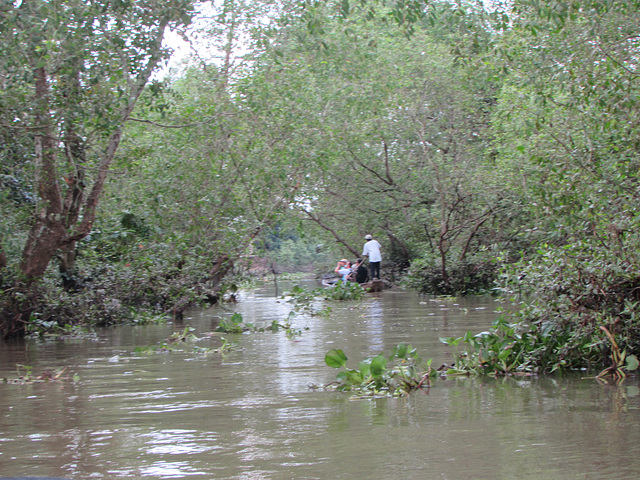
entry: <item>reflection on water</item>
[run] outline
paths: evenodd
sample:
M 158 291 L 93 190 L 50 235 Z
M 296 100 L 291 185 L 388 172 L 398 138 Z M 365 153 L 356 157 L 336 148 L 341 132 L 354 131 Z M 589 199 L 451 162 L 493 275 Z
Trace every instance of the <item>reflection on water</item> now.
M 400 399 L 351 400 L 342 393 L 309 390 L 308 385 L 332 381 L 337 373 L 324 365 L 324 355 L 330 348 L 342 348 L 354 366 L 361 359 L 391 350 L 397 343 L 408 342 L 436 363 L 451 362 L 451 353 L 438 337 L 461 335 L 466 330 L 485 331 L 497 314 L 493 298 L 438 300 L 399 290 L 370 295 L 361 302 L 333 304 L 330 317 L 296 317 L 294 328 L 309 328 L 291 340 L 284 332 L 226 335 L 237 347 L 227 355 L 201 356 L 186 350 L 169 353 L 135 354 L 135 347 L 156 345 L 187 324 L 195 327 L 202 347 L 219 348 L 222 339 L 203 335 L 215 329 L 216 318 L 237 311 L 257 326 L 269 326 L 273 320 L 284 321 L 291 307 L 266 287 L 243 292 L 238 304 L 195 313 L 181 325 L 125 327 L 101 331 L 95 340 L 32 342 L 0 348 L 0 377 L 15 378 L 15 364 L 31 365 L 36 372 L 66 366 L 81 377 L 80 383 L 57 382 L 22 385 L 0 385 L 0 475 L 64 476 L 76 479 L 358 479 L 362 478 L 461 479 L 592 479 L 633 478 L 639 476 L 640 430 L 640 390 L 634 378 L 619 386 L 602 386 L 575 376 L 515 379 L 461 378 L 436 381 L 431 389 Z

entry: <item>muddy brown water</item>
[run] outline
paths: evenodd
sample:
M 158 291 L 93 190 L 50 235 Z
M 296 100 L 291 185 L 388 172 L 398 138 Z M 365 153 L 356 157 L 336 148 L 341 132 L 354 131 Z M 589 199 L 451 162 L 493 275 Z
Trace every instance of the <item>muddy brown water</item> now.
M 637 478 L 640 474 L 640 389 L 637 379 L 630 378 L 621 386 L 603 386 L 575 375 L 517 379 L 466 378 L 438 379 L 430 389 L 397 399 L 384 398 L 355 400 L 340 392 L 310 390 L 309 384 L 323 384 L 335 379 L 336 371 L 324 365 L 324 354 L 331 348 L 342 348 L 354 367 L 362 358 L 388 352 L 401 341 L 413 344 L 424 358 L 433 358 L 435 363 L 451 362 L 451 351 L 437 339 L 489 328 L 499 306 L 492 298 L 437 300 L 398 289 L 367 296 L 362 302 L 333 303 L 329 317 L 296 316 L 292 325 L 303 333 L 290 339 L 284 331 L 225 336 L 236 347 L 226 355 L 196 353 L 190 344 L 168 353 L 135 352 L 158 344 L 187 325 L 194 327 L 200 349 L 220 347 L 221 337 L 211 336 L 219 317 L 238 312 L 255 325 L 268 327 L 273 320 L 284 322 L 291 308 L 269 285 L 240 292 L 239 303 L 192 313 L 180 324 L 112 328 L 98 331 L 96 338 L 41 341 L 28 340 L 22 345 L 0 345 L 0 378 L 17 379 L 16 365 L 28 365 L 34 374 L 66 367 L 65 373 L 80 379 L 21 385 L 0 383 L 0 477 L 47 476 L 74 479 L 370 479 L 592 479 Z

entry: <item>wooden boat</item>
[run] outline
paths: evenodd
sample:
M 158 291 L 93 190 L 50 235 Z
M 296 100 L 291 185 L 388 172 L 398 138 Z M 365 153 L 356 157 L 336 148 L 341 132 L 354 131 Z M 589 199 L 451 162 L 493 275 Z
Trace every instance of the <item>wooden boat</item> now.
M 361 284 L 362 287 L 369 292 L 380 292 L 390 287 L 384 280 L 380 279 L 375 279 L 371 281 Z
M 319 279 L 322 286 L 328 287 L 332 287 L 336 285 L 340 278 L 339 276 L 336 276 L 332 274 L 325 274 Z
M 388 283 L 381 279 L 374 279 L 374 280 L 360 284 L 360 286 L 368 292 L 379 292 L 391 287 Z M 326 287 L 333 287 L 337 284 L 340 279 L 337 277 L 326 275 L 321 279 L 321 284 Z

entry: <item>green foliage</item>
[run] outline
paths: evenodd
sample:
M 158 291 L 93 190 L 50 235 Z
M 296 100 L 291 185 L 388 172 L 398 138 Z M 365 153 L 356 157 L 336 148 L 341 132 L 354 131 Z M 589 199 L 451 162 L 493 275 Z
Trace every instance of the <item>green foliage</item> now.
M 276 320 L 273 321 L 270 327 L 271 331 L 275 333 L 282 329 L 285 331 L 287 338 L 293 338 L 302 334 L 302 329 L 298 328 L 293 328 L 293 321 L 296 315 L 296 311 L 292 310 L 288 315 L 286 320 L 282 324 Z
M 632 372 L 638 369 L 640 363 L 636 355 L 628 355 L 626 350 L 620 351 L 615 338 L 606 327 L 600 327 L 611 343 L 611 365 L 602 371 L 595 379 L 602 380 L 609 378 L 610 377 L 617 382 L 622 381 L 626 376 L 628 372 Z
M 194 344 L 202 339 L 196 335 L 194 327 L 186 326 L 183 330 L 177 331 L 173 333 L 163 341 L 155 345 L 147 346 L 139 346 L 135 348 L 135 354 L 158 354 L 184 351 L 193 353 L 198 356 L 207 356 L 211 354 L 220 354 L 224 355 L 234 348 L 234 345 L 229 343 L 224 337 L 221 337 L 222 345 L 218 348 L 202 347 Z
M 26 335 L 41 338 L 83 338 L 96 337 L 96 333 L 92 331 L 87 327 L 83 325 L 62 324 L 62 325 L 55 320 L 42 320 L 36 317 L 34 317 L 28 325 L 26 331 Z
M 294 285 L 290 291 L 286 292 L 283 296 L 283 298 L 287 298 L 287 302 L 293 305 L 293 311 L 314 315 L 318 313 L 315 303 L 317 299 L 318 290 L 298 285 Z
M 317 290 L 317 293 L 327 300 L 338 301 L 349 301 L 362 299 L 366 293 L 360 284 L 353 282 L 345 282 L 339 281 L 333 287 L 325 288 L 321 288 Z
M 524 373 L 531 373 L 534 369 L 529 360 L 533 350 L 541 348 L 540 346 L 530 333 L 519 329 L 515 325 L 508 323 L 505 317 L 499 317 L 488 332 L 483 332 L 475 335 L 468 331 L 463 337 L 453 338 L 441 338 L 442 342 L 448 344 L 456 350 L 454 355 L 457 363 L 446 371 L 446 375 L 467 374 L 485 374 L 490 375 Z M 465 346 L 466 350 L 458 351 L 460 344 Z
M 398 344 L 387 358 L 382 354 L 364 360 L 359 363 L 357 369 L 350 369 L 346 367 L 348 358 L 341 349 L 331 349 L 325 356 L 325 362 L 330 368 L 343 369 L 337 376 L 337 390 L 346 391 L 362 396 L 375 396 L 379 395 L 392 396 L 403 396 L 414 390 L 430 386 L 430 378 L 435 376 L 437 372 L 431 368 L 431 358 L 424 366 L 415 349 L 406 344 Z
M 613 248 L 606 247 L 600 239 L 587 237 L 583 241 L 557 247 L 542 245 L 535 259 L 524 260 L 504 270 L 502 292 L 516 298 L 520 296 L 531 299 L 512 315 L 512 321 L 523 335 L 522 341 L 518 340 L 517 344 L 527 343 L 521 360 L 523 367 L 543 371 L 600 366 L 608 362 L 606 339 L 602 337 L 602 327 L 614 334 L 620 349 L 636 356 L 640 351 L 640 299 L 637 293 L 640 280 L 637 273 L 640 263 L 637 247 Z M 635 233 L 626 238 L 633 240 Z
M 242 332 L 253 330 L 254 326 L 250 323 L 245 323 L 241 314 L 235 312 L 227 319 L 225 318 L 221 319 L 219 324 L 216 328 L 216 332 L 231 333 L 244 333 Z
M 302 228 L 297 218 L 284 216 L 278 223 L 267 230 L 254 243 L 254 254 L 259 258 L 264 258 L 269 260 L 271 270 L 276 270 L 280 272 L 309 272 L 315 266 L 333 262 L 332 253 L 321 247 L 322 240 L 315 232 Z M 287 227 L 287 222 L 293 224 Z
M 191 341 L 197 340 L 198 337 L 194 334 L 195 328 L 187 326 L 181 331 L 177 331 L 170 335 L 167 340 L 168 343 L 183 343 Z
M 283 322 L 273 320 L 267 329 L 261 327 L 257 328 L 253 324 L 244 322 L 242 315 L 236 312 L 231 315 L 228 319 L 226 318 L 221 319 L 216 331 L 226 333 L 263 332 L 267 330 L 275 333 L 283 329 L 287 337 L 291 339 L 302 334 L 302 328 L 293 328 L 293 321 L 296 316 L 296 311 L 292 310 Z
M 141 83 L 165 51 L 149 56 L 158 26 L 187 23 L 192 2 L 88 2 L 73 0 L 57 11 L 46 2 L 8 3 L 0 20 L 1 71 L 0 122 L 6 127 L 0 134 L 0 264 L 0 302 L 13 313 L 22 307 L 34 333 L 48 335 L 84 323 L 155 322 L 195 304 L 223 298 L 226 278 L 251 263 L 251 255 L 269 256 L 269 268 L 293 270 L 302 262 L 322 262 L 335 251 L 359 254 L 364 233 L 375 233 L 383 244 L 383 267 L 407 273 L 407 284 L 423 292 L 440 294 L 488 292 L 497 278 L 504 296 L 518 298 L 517 311 L 500 318 L 488 333 L 447 340 L 467 349 L 455 369 L 485 373 L 523 373 L 599 366 L 627 372 L 640 352 L 640 222 L 637 187 L 640 172 L 637 57 L 640 16 L 637 0 L 598 0 L 587 2 L 524 0 L 485 9 L 473 2 L 343 2 L 337 7 L 326 2 L 306 3 L 301 11 L 244 2 L 222 5 L 216 23 L 204 33 L 228 61 L 186 69 L 168 85 L 150 82 L 135 112 L 130 111 L 140 91 L 128 91 L 136 74 Z M 63 276 L 50 269 L 35 292 L 18 289 L 22 259 L 37 202 L 66 208 L 46 217 L 60 219 L 61 242 L 71 250 L 58 252 Z M 295 287 L 289 295 L 295 313 L 317 314 L 319 304 L 362 298 L 362 288 L 352 283 L 315 291 Z M 92 218 L 96 205 L 76 204 L 75 192 L 95 183 L 111 160 L 121 174 L 106 180 L 99 218 Z M 32 132 L 50 129 L 43 137 L 59 139 L 45 172 Z M 239 31 L 251 32 L 250 62 L 233 64 Z M 104 157 L 109 137 L 130 117 L 115 157 Z M 34 66 L 45 69 L 46 94 L 36 98 Z M 241 332 L 247 325 L 232 316 L 222 327 Z M 291 317 L 270 327 L 295 333 Z M 72 247 L 87 233 L 79 222 L 90 222 L 95 231 Z M 36 185 L 34 179 L 50 177 L 51 183 Z M 44 186 L 57 195 L 42 196 Z
M 338 349 L 331 349 L 325 356 L 325 361 L 328 366 L 332 368 L 341 368 L 345 366 L 348 359 L 342 350 Z
M 9 195 L 0 194 L 0 201 L 10 201 L 13 205 L 1 208 L 15 223 L 9 241 L 5 242 L 4 228 L 0 228 L 0 270 L 8 264 L 12 270 L 10 276 L 1 271 L 0 278 L 13 288 L 4 289 L 0 306 L 0 335 L 5 336 L 22 336 L 35 310 L 49 308 L 39 304 L 43 281 L 52 260 L 58 260 L 61 276 L 67 290 L 75 289 L 75 243 L 91 232 L 106 179 L 118 151 L 123 129 L 138 99 L 156 67 L 169 53 L 162 45 L 165 29 L 188 25 L 194 2 L 186 0 L 121 2 L 70 0 L 60 4 L 36 0 L 32 2 L 3 2 L 0 18 L 0 50 L 12 53 L 0 56 L 0 74 L 3 80 L 0 90 L 0 122 L 4 127 L 0 147 L 2 185 Z M 12 296 L 13 292 L 28 296 L 27 302 Z M 21 248 L 13 248 L 17 242 L 24 242 Z M 16 257 L 5 261 L 6 253 Z
M 640 352 L 640 303 L 636 297 L 638 280 L 635 268 L 629 268 L 636 255 L 633 251 L 626 255 L 613 255 L 611 251 L 585 242 L 553 249 L 547 245 L 536 259 L 515 265 L 504 272 L 504 293 L 518 298 L 522 295 L 533 300 L 522 304 L 518 310 L 500 317 L 489 332 L 473 335 L 469 331 L 464 337 L 444 339 L 447 343 L 457 348 L 462 343 L 468 349 L 458 353 L 456 371 L 489 374 L 503 374 L 529 372 L 542 372 L 603 367 L 610 364 L 606 371 L 615 372 L 634 369 L 634 357 Z M 585 258 L 591 259 L 592 263 L 586 263 Z M 630 356 L 630 364 L 624 361 Z
M 345 282 L 339 281 L 334 287 L 321 287 L 313 289 L 304 286 L 296 285 L 288 292 L 283 295 L 283 298 L 287 298 L 287 302 L 293 304 L 294 312 L 301 312 L 312 315 L 327 314 L 330 312 L 330 307 L 325 305 L 322 309 L 318 307 L 318 300 L 339 301 L 356 301 L 363 298 L 366 292 L 360 285 L 354 282 Z
M 447 269 L 448 282 L 443 278 L 442 268 L 435 260 L 428 258 L 419 258 L 412 261 L 405 279 L 407 286 L 417 289 L 421 293 L 434 295 L 479 294 L 493 292 L 497 275 L 497 267 L 496 262 L 490 259 L 478 263 L 456 262 L 450 262 Z
M 140 310 L 132 307 L 131 316 L 132 318 L 131 323 L 138 325 L 154 325 L 163 324 L 167 322 L 167 316 L 163 314 L 155 314 L 148 310 L 144 309 Z
M 278 106 L 273 116 L 308 126 L 307 135 L 299 140 L 302 150 L 316 153 L 306 164 L 308 176 L 302 187 L 298 204 L 301 215 L 330 234 L 351 252 L 357 255 L 364 233 L 381 232 L 384 255 L 383 266 L 404 270 L 415 256 L 426 255 L 443 257 L 443 262 L 462 263 L 486 242 L 497 243 L 505 241 L 499 234 L 499 222 L 507 217 L 498 186 L 491 175 L 492 161 L 486 154 L 488 120 L 486 99 L 495 94 L 495 86 L 474 76 L 474 70 L 456 67 L 448 46 L 428 29 L 416 28 L 409 40 L 385 22 L 350 22 L 349 28 L 327 16 L 321 20 L 323 9 L 319 8 L 312 16 L 323 25 L 321 37 L 325 49 L 319 51 L 306 35 L 283 36 L 283 56 L 278 59 L 280 84 L 267 86 L 271 103 Z M 420 18 L 410 14 L 406 26 L 416 27 Z M 443 264 L 445 285 L 449 283 L 448 266 Z
M 610 329 L 619 345 L 620 356 L 637 355 L 640 345 L 638 338 L 638 239 L 637 186 L 640 169 L 636 115 L 639 86 L 636 68 L 640 11 L 637 0 L 580 2 L 528 0 L 496 5 L 489 11 L 470 5 L 413 4 L 404 2 L 375 12 L 373 0 L 342 10 L 342 15 L 376 38 L 376 59 L 373 75 L 332 76 L 347 85 L 374 86 L 379 95 L 358 111 L 365 119 L 347 139 L 357 139 L 338 165 L 350 165 L 350 169 L 335 168 L 337 184 L 347 171 L 361 171 L 360 158 L 368 158 L 362 174 L 375 177 L 368 195 L 355 195 L 348 216 L 362 208 L 368 221 L 378 215 L 385 220 L 378 228 L 388 233 L 390 248 L 400 266 L 403 255 L 411 261 L 410 285 L 427 292 L 472 292 L 489 288 L 500 266 L 523 258 L 498 276 L 506 294 L 519 293 L 526 299 L 504 324 L 501 320 L 488 335 L 465 337 L 473 353 L 470 365 L 485 372 L 546 371 L 602 365 L 611 359 L 601 327 Z M 387 15 L 415 40 L 436 31 L 438 41 L 456 45 L 454 62 L 434 48 L 422 64 L 432 63 L 429 88 L 414 91 L 405 76 L 390 91 L 376 73 L 385 68 L 385 55 L 389 50 L 409 68 L 421 69 L 389 36 L 380 35 L 372 23 Z M 339 48 L 339 36 L 320 8 L 313 8 L 313 33 L 329 40 L 326 63 L 339 72 L 334 63 L 366 58 L 366 49 L 355 41 L 351 57 Z M 322 198 L 314 204 L 313 220 L 338 233 L 335 238 L 350 234 L 345 214 L 340 211 L 350 199 L 342 191 L 334 205 Z M 385 111 L 387 92 L 396 92 L 395 102 L 411 114 L 399 122 L 400 113 Z M 366 152 L 360 145 L 375 146 L 376 138 L 367 128 L 379 132 L 384 149 Z M 471 124 L 457 114 L 472 112 L 486 121 Z M 439 67 L 449 65 L 445 79 L 447 84 L 439 85 Z M 336 135 L 332 147 L 334 153 L 348 143 Z M 455 145 L 455 158 L 447 156 L 447 145 Z M 487 109 L 479 108 L 467 95 L 482 102 Z M 394 170 L 396 154 L 402 169 Z M 440 118 L 461 129 L 449 128 Z M 466 90 L 456 82 L 464 78 Z M 412 147 L 420 144 L 419 156 Z M 465 137 L 471 130 L 477 138 Z

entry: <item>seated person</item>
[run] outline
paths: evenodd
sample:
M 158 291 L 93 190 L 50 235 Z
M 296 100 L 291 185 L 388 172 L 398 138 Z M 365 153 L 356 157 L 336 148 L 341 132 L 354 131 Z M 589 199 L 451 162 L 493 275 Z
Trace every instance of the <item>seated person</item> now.
M 350 279 L 360 284 L 364 283 L 368 281 L 368 269 L 362 265 L 363 261 L 362 259 L 356 259 L 352 267 L 351 272 Z
M 345 283 L 348 281 L 348 277 L 351 273 L 351 267 L 349 261 L 345 259 L 341 259 L 338 263 L 334 271 L 334 272 L 339 274 L 341 277 L 342 282 Z

